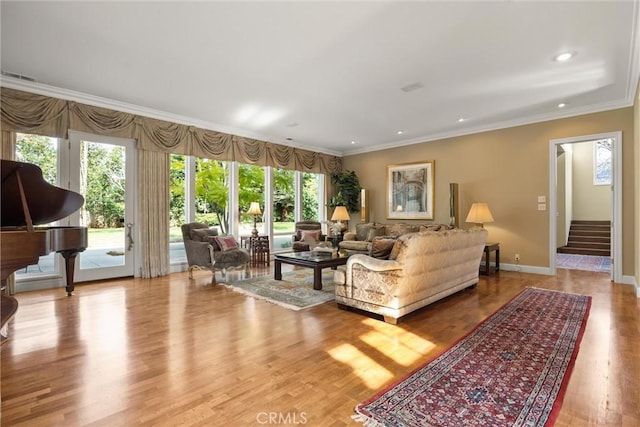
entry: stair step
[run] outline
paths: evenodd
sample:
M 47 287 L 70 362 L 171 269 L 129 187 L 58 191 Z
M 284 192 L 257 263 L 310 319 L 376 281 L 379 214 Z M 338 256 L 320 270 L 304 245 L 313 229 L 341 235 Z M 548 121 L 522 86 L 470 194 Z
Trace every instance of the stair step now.
M 601 236 L 569 236 L 569 241 L 574 242 L 572 241 L 579 242 L 589 242 L 606 243 L 610 243 L 611 239 L 610 236 L 603 237 Z
M 594 236 L 605 237 L 610 236 L 610 231 L 606 231 L 588 230 L 590 231 L 578 230 L 570 229 L 569 236 L 573 235 L 578 236 L 588 236 L 592 235 Z
M 610 226 L 608 225 L 604 226 L 596 225 L 575 225 L 571 224 L 570 230 L 590 230 L 602 232 L 610 232 Z
M 567 245 L 568 247 L 579 248 L 589 248 L 606 250 L 610 250 L 610 244 L 608 243 L 592 242 L 581 242 L 569 241 Z
M 557 253 L 576 254 L 585 255 L 606 256 L 610 256 L 610 250 L 603 250 L 588 248 L 578 248 L 565 246 L 557 249 Z
M 571 224 L 569 232 L 567 245 L 556 250 L 560 253 L 605 256 L 610 256 L 611 252 L 611 234 L 610 221 L 592 220 L 573 220 Z
M 586 224 L 599 225 L 603 225 L 610 226 L 610 221 L 598 220 L 572 220 L 572 224 L 577 224 L 581 225 Z

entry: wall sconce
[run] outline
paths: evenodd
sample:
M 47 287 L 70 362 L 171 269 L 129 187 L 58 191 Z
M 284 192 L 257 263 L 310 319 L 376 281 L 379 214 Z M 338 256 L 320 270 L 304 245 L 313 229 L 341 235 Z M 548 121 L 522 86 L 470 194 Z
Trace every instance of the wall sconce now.
M 252 236 L 257 237 L 259 233 L 258 234 L 257 225 L 257 216 L 262 215 L 262 213 L 260 207 L 259 202 L 251 202 L 249 209 L 247 213 L 254 216 L 254 224 L 252 232 Z
M 495 221 L 486 203 L 473 203 L 466 219 L 466 223 L 474 223 L 483 228 L 485 227 L 482 224 Z

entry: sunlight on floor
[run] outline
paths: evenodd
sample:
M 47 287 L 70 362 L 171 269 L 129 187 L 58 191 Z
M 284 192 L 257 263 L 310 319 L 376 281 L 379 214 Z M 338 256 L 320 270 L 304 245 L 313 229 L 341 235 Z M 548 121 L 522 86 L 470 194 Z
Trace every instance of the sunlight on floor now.
M 362 322 L 370 326 L 375 330 L 364 334 L 360 337 L 364 342 L 376 349 L 395 362 L 404 366 L 409 366 L 417 360 L 435 348 L 437 346 L 429 341 L 424 339 L 417 335 L 396 326 L 387 324 L 373 319 L 367 319 Z
M 355 375 L 359 377 L 368 388 L 373 389 L 378 389 L 393 378 L 393 374 L 352 345 L 346 343 L 337 346 L 332 349 L 328 350 L 329 355 L 336 360 L 347 365 L 351 366 Z
M 436 347 L 435 344 L 403 328 L 373 319 L 365 319 L 361 322 L 371 328 L 370 332 L 366 332 L 359 337 L 361 341 L 394 363 L 403 366 L 410 366 L 418 360 L 422 358 Z M 345 343 L 328 350 L 329 355 L 336 360 L 351 367 L 356 375 L 361 378 L 364 384 L 371 389 L 378 389 L 393 378 L 393 374 L 380 364 L 365 354 L 353 345 Z

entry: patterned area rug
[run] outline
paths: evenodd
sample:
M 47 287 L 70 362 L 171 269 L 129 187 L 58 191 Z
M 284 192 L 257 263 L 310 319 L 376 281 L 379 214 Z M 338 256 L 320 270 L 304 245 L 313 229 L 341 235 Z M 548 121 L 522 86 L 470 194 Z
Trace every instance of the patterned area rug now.
M 557 262 L 556 263 L 557 268 L 573 269 L 590 271 L 607 272 L 611 272 L 611 261 L 610 257 L 585 255 L 568 254 L 558 253 L 556 258 Z
M 264 276 L 228 283 L 220 283 L 233 290 L 256 298 L 265 300 L 289 309 L 296 310 L 304 309 L 330 301 L 335 299 L 335 286 L 333 281 L 334 273 L 331 269 L 322 270 L 323 290 L 313 290 L 313 269 L 306 268 L 283 273 L 280 281 L 273 279 L 273 276 Z
M 532 288 L 527 288 L 449 349 L 395 385 L 371 399 L 356 406 L 353 418 L 368 426 L 540 426 L 551 425 L 557 417 L 584 330 L 592 297 Z

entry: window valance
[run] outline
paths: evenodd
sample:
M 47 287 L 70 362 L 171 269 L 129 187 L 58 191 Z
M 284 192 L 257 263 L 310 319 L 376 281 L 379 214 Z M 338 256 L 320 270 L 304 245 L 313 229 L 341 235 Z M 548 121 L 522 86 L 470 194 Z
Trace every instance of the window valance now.
M 3 131 L 39 134 L 59 138 L 67 138 L 68 129 L 110 136 L 136 139 L 139 150 L 190 155 L 221 160 L 235 161 L 263 166 L 270 166 L 284 169 L 327 174 L 340 172 L 342 168 L 342 161 L 340 157 L 224 133 L 113 110 L 2 87 L 1 92 L 1 122 Z

